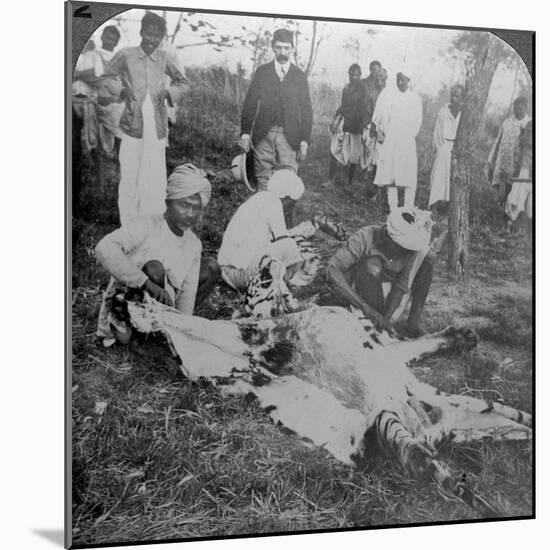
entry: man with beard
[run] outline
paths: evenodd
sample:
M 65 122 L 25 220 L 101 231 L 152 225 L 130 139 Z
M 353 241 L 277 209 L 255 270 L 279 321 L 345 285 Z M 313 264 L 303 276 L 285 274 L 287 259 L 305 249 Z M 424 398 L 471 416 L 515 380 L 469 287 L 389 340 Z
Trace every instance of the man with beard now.
M 160 302 L 172 306 L 184 313 L 191 315 L 196 304 L 200 303 L 210 292 L 220 276 L 220 269 L 216 261 L 210 258 L 201 259 L 202 243 L 192 230 L 198 223 L 211 195 L 211 186 L 203 171 L 190 164 L 184 164 L 177 167 L 168 178 L 164 213 L 136 217 L 123 224 L 120 228 L 105 236 L 96 246 L 96 256 L 99 262 L 112 276 L 103 298 L 99 316 L 97 335 L 103 338 L 106 346 L 117 340 L 125 344 L 130 340 L 131 330 L 128 324 L 117 315 L 117 306 L 131 295 L 145 292 Z
M 298 162 L 304 160 L 307 154 L 312 125 L 312 108 L 306 75 L 290 61 L 294 48 L 292 32 L 286 29 L 279 29 L 273 33 L 272 48 L 275 58 L 272 62 L 262 65 L 256 70 L 244 101 L 241 119 L 241 145 L 247 153 L 252 147 L 254 154 L 254 165 L 259 191 L 265 191 L 269 180 L 275 169 L 283 166 L 297 172 Z

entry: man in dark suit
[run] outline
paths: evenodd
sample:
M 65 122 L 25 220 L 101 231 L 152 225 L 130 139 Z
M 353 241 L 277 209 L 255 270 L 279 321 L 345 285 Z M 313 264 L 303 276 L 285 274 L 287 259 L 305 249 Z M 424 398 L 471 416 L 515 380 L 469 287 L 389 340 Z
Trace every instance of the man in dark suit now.
M 292 31 L 280 29 L 273 33 L 272 47 L 275 57 L 273 61 L 259 67 L 254 74 L 243 105 L 241 121 L 241 144 L 245 151 L 253 147 L 255 172 L 258 183 L 258 190 L 266 190 L 268 181 L 275 169 L 283 166 L 297 171 L 298 162 L 306 158 L 312 125 L 312 109 L 306 74 L 289 61 L 294 50 Z

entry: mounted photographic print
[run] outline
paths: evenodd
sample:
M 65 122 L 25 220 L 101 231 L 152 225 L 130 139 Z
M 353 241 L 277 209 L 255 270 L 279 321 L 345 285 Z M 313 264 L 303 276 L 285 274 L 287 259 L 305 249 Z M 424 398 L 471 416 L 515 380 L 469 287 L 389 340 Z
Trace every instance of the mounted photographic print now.
M 533 32 L 236 13 L 70 1 L 66 5 L 66 47 L 68 311 L 66 545 L 70 547 L 163 542 L 534 517 L 532 433 L 533 395 Z

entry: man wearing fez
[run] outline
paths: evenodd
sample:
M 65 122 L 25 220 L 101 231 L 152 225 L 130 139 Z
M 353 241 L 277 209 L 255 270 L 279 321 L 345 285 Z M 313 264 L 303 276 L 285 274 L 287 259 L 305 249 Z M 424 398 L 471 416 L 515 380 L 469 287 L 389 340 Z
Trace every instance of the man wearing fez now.
M 166 23 L 163 18 L 151 12 L 146 12 L 141 22 L 141 42 L 139 46 L 121 49 L 112 59 L 107 70 L 105 77 L 114 79 L 121 78 L 122 88 L 119 99 L 124 101 L 125 107 L 120 122 L 122 134 L 119 156 L 121 174 L 119 188 L 119 213 L 122 224 L 139 215 L 163 213 L 167 182 L 165 153 L 168 132 L 166 104 L 172 105 L 177 103 L 182 91 L 187 87 L 188 81 L 168 53 L 159 47 L 166 34 Z M 166 74 L 170 77 L 175 87 L 166 89 Z
M 312 126 L 312 108 L 306 75 L 290 61 L 294 48 L 292 31 L 280 29 L 273 33 L 272 47 L 275 57 L 273 61 L 259 67 L 254 74 L 243 105 L 241 120 L 241 145 L 246 152 L 253 147 L 255 173 L 258 183 L 258 190 L 266 190 L 268 181 L 276 167 L 284 167 L 297 171 L 299 161 L 306 158 Z

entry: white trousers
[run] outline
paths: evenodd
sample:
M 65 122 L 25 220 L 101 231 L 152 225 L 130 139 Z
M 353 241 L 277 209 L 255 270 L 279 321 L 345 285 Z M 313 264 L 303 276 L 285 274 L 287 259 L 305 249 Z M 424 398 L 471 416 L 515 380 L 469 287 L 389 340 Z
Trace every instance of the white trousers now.
M 398 206 L 398 188 L 395 186 L 388 186 L 387 189 L 388 204 L 390 212 L 394 211 Z M 406 187 L 408 188 L 404 188 L 404 202 L 403 206 L 411 210 L 414 206 L 415 193 L 415 189 Z
M 121 226 L 134 217 L 145 215 L 162 213 L 165 207 L 166 188 L 167 184 L 165 151 L 167 142 L 166 138 L 157 139 L 153 105 L 148 92 L 142 106 L 143 122 L 143 135 L 141 139 L 131 137 L 124 134 L 122 136 L 119 155 L 120 171 L 119 197 L 118 202 Z

